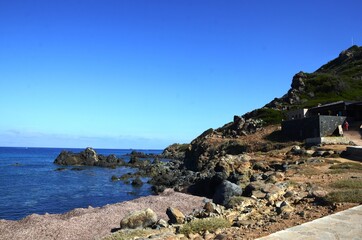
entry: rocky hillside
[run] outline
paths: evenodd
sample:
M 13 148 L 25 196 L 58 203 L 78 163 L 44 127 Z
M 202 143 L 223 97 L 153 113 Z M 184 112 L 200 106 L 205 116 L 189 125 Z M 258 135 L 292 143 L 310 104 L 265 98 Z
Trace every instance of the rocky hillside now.
M 264 152 L 284 147 L 289 144 L 282 136 L 278 136 L 278 131 L 270 132 L 262 138 L 258 137 L 256 142 L 245 136 L 252 135 L 270 125 L 278 125 L 281 121 L 285 112 L 291 109 L 314 106 L 318 104 L 342 100 L 357 100 L 362 101 L 362 47 L 354 46 L 344 51 L 335 59 L 324 65 L 313 73 L 300 72 L 293 76 L 290 90 L 285 95 L 280 98 L 276 98 L 262 108 L 253 111 L 240 116 L 234 116 L 233 122 L 228 123 L 217 129 L 208 129 L 198 137 L 192 141 L 185 153 L 185 165 L 189 170 L 198 171 L 213 168 L 218 166 L 218 159 L 227 154 L 237 155 L 247 152 L 260 151 Z
M 177 224 L 168 237 L 176 239 L 253 239 L 268 233 L 317 218 L 338 210 L 339 203 L 354 204 L 361 203 L 362 189 L 361 164 L 351 162 L 343 157 L 341 146 L 314 146 L 306 149 L 302 143 L 288 141 L 280 132 L 280 124 L 284 111 L 294 108 L 313 106 L 317 103 L 322 103 L 340 100 L 362 100 L 362 48 L 354 46 L 338 55 L 339 57 L 323 66 L 314 73 L 297 73 L 293 78 L 290 91 L 282 97 L 275 99 L 261 108 L 240 116 L 234 116 L 233 121 L 217 129 L 208 129 L 189 144 L 174 144 L 165 149 L 163 156 L 178 159 L 166 163 L 158 162 L 144 166 L 132 176 L 148 176 L 155 192 L 159 193 L 168 188 L 209 198 L 203 209 L 195 210 L 191 215 L 185 216 L 180 211 L 176 214 L 167 213 L 170 225 L 164 224 L 154 226 L 158 229 L 173 229 L 172 224 Z M 123 228 L 113 239 L 124 239 L 129 230 Z M 348 189 L 341 192 L 340 187 Z

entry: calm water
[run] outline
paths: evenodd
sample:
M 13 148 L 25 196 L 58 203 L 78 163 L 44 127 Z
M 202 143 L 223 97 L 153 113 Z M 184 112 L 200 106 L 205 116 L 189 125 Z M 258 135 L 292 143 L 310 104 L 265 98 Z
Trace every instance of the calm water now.
M 53 164 L 54 160 L 63 149 L 51 148 L 14 148 L 0 147 L 0 219 L 18 220 L 30 214 L 35 213 L 41 214 L 48 213 L 62 213 L 80 207 L 85 208 L 89 206 L 96 207 L 127 200 L 151 194 L 150 189 L 150 185 L 145 184 L 140 188 L 136 188 L 129 185 L 125 185 L 122 181 L 112 182 L 111 175 L 119 175 L 136 171 L 130 168 L 120 167 L 116 169 L 112 169 L 96 167 L 86 167 L 81 171 L 74 171 L 69 167 L 63 171 L 54 171 L 61 166 Z M 114 154 L 120 157 L 128 158 L 122 155 L 132 152 L 130 150 L 95 149 L 97 153 L 105 155 Z M 146 153 L 161 153 L 161 150 L 141 150 Z M 75 152 L 79 152 L 84 149 L 65 149 Z M 143 179 L 144 183 L 148 179 Z

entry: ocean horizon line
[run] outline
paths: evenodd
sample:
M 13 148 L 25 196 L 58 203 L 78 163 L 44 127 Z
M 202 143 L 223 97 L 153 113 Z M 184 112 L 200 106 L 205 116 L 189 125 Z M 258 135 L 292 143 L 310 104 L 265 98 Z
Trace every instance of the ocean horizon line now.
M 88 147 L 90 147 L 96 150 L 138 150 L 140 151 L 145 150 L 149 151 L 156 150 L 163 150 L 163 148 L 158 149 L 154 148 L 113 148 L 95 147 L 90 146 L 84 147 L 43 147 L 39 147 L 15 146 L 0 146 L 0 148 L 7 148 L 26 149 L 78 149 L 83 150 L 87 148 Z

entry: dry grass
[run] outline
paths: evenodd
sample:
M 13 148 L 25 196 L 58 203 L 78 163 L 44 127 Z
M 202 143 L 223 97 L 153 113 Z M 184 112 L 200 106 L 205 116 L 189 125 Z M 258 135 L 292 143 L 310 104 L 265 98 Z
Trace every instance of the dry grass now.
M 332 192 L 327 195 L 325 199 L 328 202 L 341 202 L 358 203 L 362 203 L 362 189 L 359 189 L 355 190 L 349 190 Z
M 183 225 L 181 229 L 180 228 L 180 233 L 187 235 L 191 233 L 199 233 L 207 231 L 212 232 L 216 231 L 218 229 L 231 227 L 231 224 L 226 219 L 220 218 L 206 218 L 204 219 L 197 219 Z
M 339 174 L 349 172 L 362 172 L 362 164 L 358 163 L 350 162 L 346 162 L 344 163 L 336 164 L 330 167 L 329 169 L 331 170 L 330 173 L 335 174 Z
M 331 183 L 330 185 L 331 187 L 339 189 L 344 189 L 340 191 L 335 191 L 330 193 L 326 196 L 326 200 L 329 202 L 343 202 L 358 203 L 362 203 L 362 180 L 356 179 L 343 179 L 345 180 L 341 180 Z
M 342 180 L 334 182 L 331 184 L 330 185 L 335 188 L 350 189 L 362 189 L 362 180 L 352 179 L 345 179 L 347 180 Z
M 304 167 L 298 170 L 298 173 L 302 175 L 309 176 L 316 175 L 320 174 L 320 171 L 317 169 L 313 167 L 309 167 L 305 166 Z

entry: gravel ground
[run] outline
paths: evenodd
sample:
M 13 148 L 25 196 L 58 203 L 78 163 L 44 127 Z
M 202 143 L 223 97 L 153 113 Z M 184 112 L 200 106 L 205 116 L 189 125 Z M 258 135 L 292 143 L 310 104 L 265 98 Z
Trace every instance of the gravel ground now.
M 18 221 L 0 220 L 0 239 L 6 240 L 11 239 L 74 239 L 80 240 L 83 239 L 100 239 L 110 234 L 112 230 L 118 228 L 121 219 L 130 212 L 147 208 L 150 208 L 155 211 L 159 218 L 168 219 L 166 213 L 167 207 L 174 207 L 180 209 L 183 213 L 188 214 L 195 209 L 203 207 L 205 198 L 179 193 L 168 189 L 162 195 L 143 197 L 130 201 L 108 205 L 98 208 L 78 208 L 64 214 L 49 214 L 43 215 L 33 214 L 23 219 Z

